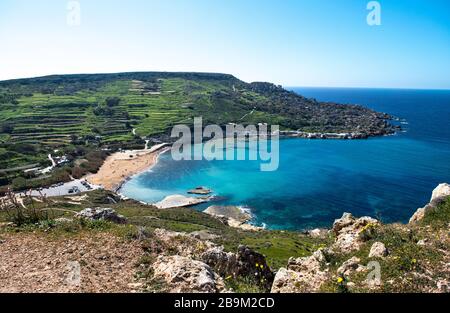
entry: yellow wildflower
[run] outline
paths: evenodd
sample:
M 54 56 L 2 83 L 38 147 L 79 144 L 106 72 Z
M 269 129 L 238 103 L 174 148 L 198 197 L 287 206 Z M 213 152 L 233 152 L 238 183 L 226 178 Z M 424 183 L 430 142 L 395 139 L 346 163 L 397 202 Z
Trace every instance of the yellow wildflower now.
M 337 281 L 339 284 L 343 282 L 344 281 L 342 277 L 339 277 L 337 280 Z

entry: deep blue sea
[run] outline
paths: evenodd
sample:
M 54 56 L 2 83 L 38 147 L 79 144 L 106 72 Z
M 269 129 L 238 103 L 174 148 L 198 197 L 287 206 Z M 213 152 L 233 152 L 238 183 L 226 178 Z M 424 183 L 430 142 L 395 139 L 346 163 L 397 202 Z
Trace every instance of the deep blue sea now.
M 404 132 L 391 136 L 354 141 L 290 139 L 280 140 L 280 166 L 276 172 L 261 172 L 259 161 L 172 161 L 170 153 L 162 155 L 159 163 L 154 168 L 135 177 L 123 186 L 122 193 L 129 197 L 148 202 L 156 202 L 171 194 L 186 194 L 187 190 L 200 186 L 207 186 L 224 199 L 215 204 L 237 205 L 249 207 L 254 215 L 254 224 L 263 224 L 272 229 L 301 230 L 317 227 L 328 227 L 346 211 L 358 216 L 367 215 L 379 218 L 385 222 L 406 222 L 415 210 L 428 202 L 432 191 L 439 183 L 450 182 L 450 91 L 428 90 L 307 88 L 289 88 L 307 97 L 325 101 L 359 104 L 396 116 L 403 120 Z

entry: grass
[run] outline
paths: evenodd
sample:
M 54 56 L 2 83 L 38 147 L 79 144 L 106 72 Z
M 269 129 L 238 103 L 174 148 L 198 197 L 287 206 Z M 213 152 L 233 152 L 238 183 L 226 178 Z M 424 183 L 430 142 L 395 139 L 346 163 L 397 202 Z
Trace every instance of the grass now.
M 193 73 L 123 73 L 119 74 L 69 75 L 0 82 L 0 187 L 10 185 L 16 177 L 39 178 L 25 173 L 21 168 L 37 164 L 42 167 L 49 166 L 48 154 L 60 149 L 62 154 L 81 149 L 90 150 L 125 148 L 129 146 L 142 148 L 144 143 L 141 137 L 158 137 L 167 135 L 172 126 L 180 123 L 192 125 L 194 117 L 203 117 L 204 124 L 214 124 L 225 125 L 232 122 L 244 124 L 266 123 L 280 125 L 282 129 L 316 129 L 341 131 L 363 126 L 369 129 L 377 128 L 378 122 L 370 117 L 373 112 L 360 108 L 319 103 L 296 95 L 270 84 L 261 83 L 247 84 L 230 75 Z M 49 180 L 37 181 L 31 186 L 11 185 L 17 189 L 49 185 Z M 73 170 L 75 161 L 84 157 L 75 153 L 67 166 Z M 108 101 L 115 98 L 119 101 Z M 334 122 L 329 125 L 330 118 Z

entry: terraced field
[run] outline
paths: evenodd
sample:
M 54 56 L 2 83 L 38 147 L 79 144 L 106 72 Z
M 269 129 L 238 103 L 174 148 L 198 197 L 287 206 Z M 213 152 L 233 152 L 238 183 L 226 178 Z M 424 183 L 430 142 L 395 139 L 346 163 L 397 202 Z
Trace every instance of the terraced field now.
M 168 133 L 169 129 L 177 123 L 191 124 L 196 116 L 203 117 L 204 123 L 226 124 L 232 122 L 247 124 L 265 123 L 277 124 L 286 129 L 346 131 L 361 130 L 387 132 L 389 129 L 382 115 L 361 107 L 322 103 L 301 97 L 269 83 L 245 83 L 230 75 L 193 73 L 122 73 L 109 74 L 52 76 L 0 82 L 0 186 L 11 184 L 16 178 L 39 179 L 36 175 L 24 174 L 25 169 L 50 166 L 48 154 L 69 156 L 63 177 L 73 172 L 75 162 L 90 155 L 95 164 L 89 170 L 96 168 L 104 155 L 92 155 L 93 151 L 113 150 L 126 145 L 143 146 L 143 137 L 149 138 Z M 21 185 L 29 186 L 21 180 Z

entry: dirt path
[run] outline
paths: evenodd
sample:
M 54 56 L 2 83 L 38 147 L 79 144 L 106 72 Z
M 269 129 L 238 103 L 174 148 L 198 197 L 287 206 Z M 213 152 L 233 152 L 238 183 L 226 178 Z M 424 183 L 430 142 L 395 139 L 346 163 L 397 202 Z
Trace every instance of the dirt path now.
M 142 250 L 137 243 L 126 242 L 109 234 L 100 234 L 92 236 L 79 236 L 69 239 L 65 238 L 51 239 L 47 235 L 26 233 L 24 234 L 2 235 L 0 239 L 0 293 L 11 292 L 43 293 L 48 292 L 131 292 L 138 288 L 134 278 L 136 265 L 142 254 Z

